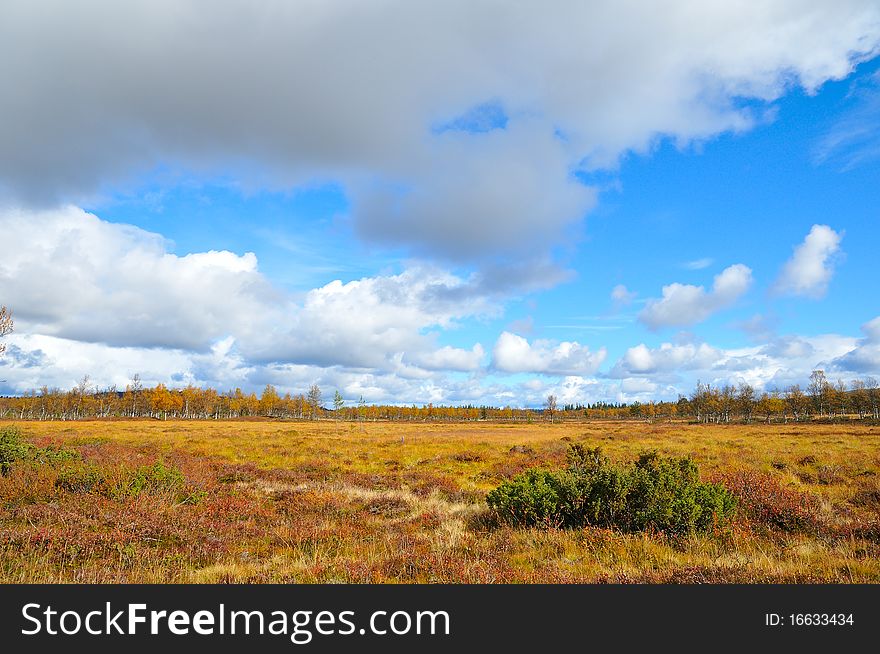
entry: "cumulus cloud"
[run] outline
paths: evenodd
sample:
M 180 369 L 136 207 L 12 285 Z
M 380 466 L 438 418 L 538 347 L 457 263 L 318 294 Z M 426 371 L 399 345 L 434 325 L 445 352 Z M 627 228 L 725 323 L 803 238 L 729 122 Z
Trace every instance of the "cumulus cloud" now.
M 284 299 L 258 271 L 256 255 L 212 251 L 179 256 L 167 252 L 167 244 L 160 236 L 129 225 L 112 224 L 72 206 L 60 209 L 43 211 L 0 210 L 0 290 L 7 304 L 14 307 L 20 330 L 71 339 L 112 344 L 204 350 L 214 340 L 230 333 L 245 334 L 254 331 L 254 321 Z
M 213 251 L 180 256 L 170 253 L 162 237 L 128 225 L 110 223 L 74 207 L 37 212 L 10 210 L 0 212 L 0 296 L 16 312 L 17 332 L 86 343 L 133 348 L 159 348 L 191 352 L 204 359 L 193 359 L 195 365 L 211 366 L 213 361 L 236 356 L 251 364 L 292 363 L 308 365 L 371 368 L 417 374 L 409 368 L 474 370 L 483 353 L 479 344 L 467 351 L 437 346 L 430 329 L 451 329 L 464 317 L 496 315 L 498 294 L 472 279 L 464 279 L 434 267 L 413 266 L 396 275 L 369 277 L 344 283 L 337 279 L 297 298 L 275 287 L 259 270 L 256 255 Z
M 0 393 L 19 393 L 43 386 L 70 389 L 87 373 L 97 387 L 106 388 L 112 385 L 122 389 L 130 382 L 133 374 L 138 373 L 146 386 L 161 383 L 178 387 L 192 384 L 224 390 L 238 387 L 259 393 L 266 384 L 272 384 L 282 392 L 302 393 L 314 382 L 327 392 L 338 389 L 345 399 L 353 403 L 362 395 L 369 402 L 400 403 L 422 402 L 475 403 L 504 393 L 500 385 L 483 385 L 472 379 L 455 379 L 444 371 L 425 372 L 417 376 L 404 376 L 397 370 L 368 370 L 278 362 L 258 364 L 244 360 L 232 339 L 221 339 L 206 354 L 181 350 L 111 346 L 100 343 L 86 343 L 49 336 L 15 334 L 9 341 L 15 356 L 0 357 Z
M 621 307 L 630 305 L 636 297 L 638 293 L 631 291 L 630 292 L 624 284 L 618 284 L 612 289 L 611 296 L 613 302 L 616 307 Z
M 23 392 L 44 386 L 68 389 L 85 375 L 89 375 L 92 380 L 103 387 L 108 387 L 114 384 L 123 389 L 133 374 L 139 373 L 145 384 L 170 383 L 174 376 L 189 381 L 195 379 L 189 374 L 190 366 L 189 354 L 181 350 L 134 347 L 115 347 L 100 343 L 86 343 L 47 335 L 18 333 L 9 338 L 18 353 L 28 353 L 28 357 L 22 356 L 0 358 L 0 376 L 5 382 L 0 388 L 5 392 Z M 38 358 L 39 366 L 28 365 L 27 358 Z M 234 380 L 224 379 L 222 383 L 227 384 Z
M 500 308 L 493 297 L 475 293 L 470 281 L 436 268 L 414 266 L 399 274 L 363 278 L 345 283 L 337 280 L 307 292 L 300 303 L 288 306 L 279 316 L 269 309 L 260 331 L 238 345 L 248 358 L 259 362 L 278 361 L 294 361 L 321 366 L 340 365 L 361 368 L 397 368 L 402 375 L 415 372 L 405 367 L 420 361 L 435 369 L 442 361 L 456 362 L 455 370 L 471 370 L 475 350 L 466 353 L 452 349 L 428 356 L 434 349 L 434 338 L 425 332 L 432 329 L 447 330 L 456 328 L 461 319 L 476 316 L 498 316 Z
M 423 161 L 413 162 L 396 174 L 394 185 L 365 181 L 352 184 L 357 229 L 360 236 L 369 241 L 410 247 L 420 254 L 442 253 L 447 256 L 463 260 L 481 259 L 493 253 L 524 253 L 547 250 L 595 205 L 596 193 L 569 175 L 570 162 L 564 147 L 549 125 L 514 122 L 509 128 L 485 134 L 449 133 L 436 136 Z
M 782 388 L 792 384 L 805 384 L 812 370 L 818 368 L 832 368 L 831 363 L 852 350 L 857 344 L 857 339 L 837 334 L 827 334 L 816 336 L 789 335 L 775 338 L 772 342 L 743 348 L 720 348 L 701 342 L 676 344 L 664 343 L 655 348 L 642 344 L 628 349 L 606 375 L 611 379 L 621 379 L 621 387 L 636 388 L 632 383 L 624 384 L 625 380 L 643 379 L 657 385 L 658 392 L 674 398 L 676 393 L 689 393 L 697 380 L 714 385 L 748 383 L 760 389 Z
M 576 239 L 580 222 L 597 200 L 580 173 L 614 168 L 627 152 L 648 152 L 663 137 L 682 145 L 754 126 L 767 105 L 798 85 L 809 93 L 878 51 L 880 7 L 868 0 L 810 4 L 780 0 L 744 10 L 735 3 L 673 2 L 651 7 L 635 2 L 563 3 L 550 13 L 541 2 L 517 3 L 500 10 L 495 2 L 355 2 L 351 0 L 266 4 L 232 0 L 205 5 L 195 0 L 50 2 L 5 2 L 0 40 L 0 85 L 15 91 L 0 109 L 0 200 L 21 209 L 0 211 L 0 296 L 16 309 L 17 329 L 2 364 L 17 388 L 26 388 L 40 365 L 49 383 L 67 384 L 87 372 L 110 382 L 137 370 L 149 381 L 300 385 L 316 380 L 374 400 L 513 401 L 547 389 L 485 386 L 472 379 L 487 355 L 480 344 L 459 348 L 440 344 L 436 333 L 472 316 L 495 316 L 505 296 L 555 286 L 571 276 L 553 262 L 552 247 Z M 254 253 L 205 252 L 176 256 L 160 236 L 130 226 L 110 224 L 69 205 L 142 184 L 157 170 L 201 178 L 219 175 L 242 187 L 284 189 L 326 181 L 338 183 L 350 201 L 352 226 L 360 238 L 432 259 L 466 262 L 470 276 L 427 265 L 411 265 L 401 273 L 330 282 L 294 298 L 264 277 Z M 566 377 L 569 390 L 602 364 L 606 354 L 572 343 L 532 342 L 504 333 L 493 349 L 494 368 Z M 711 291 L 674 283 L 643 312 L 643 320 L 658 327 L 699 321 L 739 297 L 752 277 L 743 265 L 724 271 Z M 755 351 L 730 356 L 740 366 L 773 358 Z M 811 357 L 840 357 L 848 351 L 817 346 Z M 639 382 L 629 381 L 614 392 L 638 391 Z
M 561 376 L 592 375 L 606 359 L 607 351 L 603 348 L 595 352 L 577 342 L 566 342 L 556 343 L 545 340 L 536 340 L 530 344 L 527 339 L 512 333 L 504 331 L 499 337 L 493 349 L 493 367 L 500 371 L 512 373 L 526 372 Z
M 482 347 L 479 343 L 469 350 L 447 346 L 428 352 L 417 354 L 413 357 L 413 362 L 424 369 L 431 370 L 474 371 L 480 367 L 485 353 Z
M 0 188 L 12 200 L 43 205 L 83 201 L 156 169 L 225 176 L 248 186 L 291 187 L 324 179 L 341 183 L 351 200 L 355 228 L 362 237 L 442 258 L 468 259 L 527 253 L 560 241 L 595 203 L 595 192 L 572 179 L 576 170 L 614 167 L 625 151 L 646 151 L 664 135 L 681 144 L 751 127 L 762 110 L 743 98 L 769 103 L 797 84 L 811 93 L 827 80 L 841 78 L 878 49 L 880 7 L 869 0 L 813 3 L 779 0 L 744 9 L 737 3 L 566 2 L 549 12 L 540 2 L 517 3 L 500 10 L 495 2 L 354 2 L 350 0 L 266 4 L 232 0 L 205 5 L 196 1 L 6 2 L 0 29 L 0 62 L 0 85 L 16 93 L 0 110 Z M 492 106 L 490 119 L 473 120 L 474 108 Z
M 847 371 L 864 374 L 880 375 L 880 316 L 862 325 L 864 338 L 860 340 L 855 348 L 843 355 L 833 360 L 830 367 L 835 370 Z
M 716 363 L 724 358 L 724 354 L 719 350 L 705 343 L 676 345 L 669 343 L 663 343 L 659 348 L 650 348 L 644 344 L 629 348 L 623 356 L 615 365 L 609 375 L 613 377 L 625 378 L 637 375 L 650 375 L 658 373 L 667 373 L 695 369 L 709 369 Z
M 760 353 L 773 357 L 788 359 L 794 359 L 805 358 L 811 355 L 815 352 L 815 348 L 805 339 L 799 336 L 793 335 L 789 335 L 773 339 L 772 341 L 761 348 Z
M 727 268 L 715 277 L 711 291 L 707 292 L 704 287 L 677 283 L 667 285 L 662 288 L 662 298 L 648 300 L 646 306 L 639 314 L 639 320 L 652 329 L 674 326 L 686 326 L 702 322 L 718 311 L 730 306 L 748 290 L 752 283 L 752 270 L 743 264 L 736 264 Z
M 826 294 L 829 283 L 833 275 L 836 256 L 839 252 L 843 233 L 835 231 L 826 225 L 814 225 L 802 243 L 795 247 L 793 255 L 785 264 L 774 286 L 774 291 L 780 295 L 791 295 L 821 298 Z

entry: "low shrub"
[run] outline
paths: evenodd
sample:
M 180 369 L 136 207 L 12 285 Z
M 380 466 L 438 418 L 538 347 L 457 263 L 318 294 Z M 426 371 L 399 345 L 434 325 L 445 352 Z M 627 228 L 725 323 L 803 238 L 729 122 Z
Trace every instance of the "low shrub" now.
M 182 472 L 176 467 L 167 465 L 159 461 L 151 465 L 141 466 L 122 478 L 116 485 L 115 491 L 117 495 L 136 497 L 145 492 L 152 493 L 168 492 L 175 493 L 181 490 L 186 485 L 186 480 Z
M 71 493 L 84 493 L 97 492 L 99 488 L 105 487 L 107 481 L 105 476 L 97 467 L 89 465 L 83 464 L 81 465 L 69 466 L 60 471 L 55 481 L 55 487 Z
M 76 460 L 80 458 L 77 452 L 54 446 L 42 448 L 33 446 L 25 441 L 21 432 L 17 427 L 11 426 L 0 429 L 0 475 L 6 476 L 9 472 L 13 463 L 30 461 L 31 462 L 53 465 Z
M 92 464 L 69 465 L 61 469 L 55 481 L 56 487 L 71 493 L 95 493 L 111 499 L 122 501 L 128 498 L 134 498 L 144 494 L 171 494 L 177 502 L 191 504 L 196 503 L 204 497 L 205 493 L 189 485 L 181 471 L 160 461 L 153 464 L 134 468 L 119 467 L 114 469 L 105 468 Z
M 77 451 L 69 450 L 56 446 L 50 446 L 43 448 L 33 448 L 31 455 L 31 459 L 38 463 L 49 465 L 58 465 L 81 460 L 81 456 Z
M 754 471 L 737 471 L 716 474 L 712 480 L 724 485 L 736 499 L 743 513 L 753 522 L 785 531 L 815 531 L 820 525 L 820 502 L 816 496 L 782 484 L 778 478 L 770 473 Z
M 479 462 L 483 461 L 483 457 L 478 453 L 473 452 L 469 451 L 464 451 L 451 455 L 451 459 L 457 462 Z
M 30 446 L 24 442 L 20 431 L 15 427 L 6 427 L 0 430 L 0 475 L 5 476 L 8 474 L 12 464 L 17 461 L 27 458 L 30 451 Z
M 859 507 L 871 509 L 880 513 L 880 487 L 875 486 L 862 488 L 855 492 L 853 496 L 848 500 L 850 504 Z
M 498 516 L 499 520 L 516 525 L 558 527 L 575 525 L 566 525 L 567 504 L 569 499 L 566 495 L 562 478 L 565 473 L 556 473 L 544 470 L 530 469 L 503 483 L 487 494 L 486 500 L 488 505 Z
M 651 530 L 677 535 L 706 531 L 719 524 L 729 521 L 735 511 L 736 501 L 725 488 L 717 484 L 700 482 L 696 464 L 688 458 L 662 458 L 655 452 L 644 453 L 634 463 L 627 465 L 612 465 L 602 454 L 600 448 L 590 449 L 577 444 L 569 447 L 567 469 L 555 471 L 531 469 L 503 483 L 487 495 L 487 504 L 501 521 L 516 525 L 561 528 L 580 528 L 587 526 L 614 528 L 629 532 Z

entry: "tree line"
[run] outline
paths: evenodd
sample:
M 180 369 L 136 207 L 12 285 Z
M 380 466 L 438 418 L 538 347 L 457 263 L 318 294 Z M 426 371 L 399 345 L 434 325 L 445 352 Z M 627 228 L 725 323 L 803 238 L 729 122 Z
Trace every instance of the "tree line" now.
M 280 393 L 273 385 L 266 385 L 261 394 L 244 392 L 239 388 L 225 392 L 190 385 L 182 388 L 170 388 L 163 384 L 147 388 L 136 374 L 124 389 L 95 387 L 87 376 L 70 390 L 43 387 L 18 396 L 0 398 L 0 417 L 27 420 L 66 420 L 114 418 L 194 419 L 228 419 L 254 417 L 313 420 L 322 419 L 416 421 L 466 421 L 549 422 L 591 419 L 638 420 L 688 420 L 703 423 L 800 421 L 825 418 L 880 419 L 880 387 L 874 378 L 832 383 L 821 370 L 813 371 L 806 389 L 796 384 L 782 390 L 758 391 L 749 384 L 715 386 L 699 383 L 689 396 L 681 396 L 675 401 L 617 403 L 567 404 L 559 407 L 555 395 L 548 396 L 542 408 L 526 408 L 481 406 L 397 405 L 368 404 L 362 397 L 355 401 L 345 400 L 337 389 L 328 402 L 316 383 L 300 394 Z
M 688 419 L 701 423 L 751 422 L 759 418 L 768 423 L 843 417 L 880 420 L 880 386 L 875 378 L 856 379 L 847 384 L 842 379 L 833 384 L 822 370 L 814 370 L 805 389 L 796 383 L 786 388 L 759 392 L 749 384 L 713 386 L 699 382 L 690 396 L 681 396 L 675 401 L 658 401 L 623 403 L 566 404 L 559 408 L 556 395 L 548 395 L 541 409 L 485 406 L 385 405 L 367 404 L 362 396 L 355 403 L 348 401 L 336 390 L 332 399 L 332 410 L 325 406 L 321 389 L 313 383 L 305 393 L 281 395 L 273 385 L 266 385 L 261 394 L 243 392 L 240 388 L 225 392 L 190 385 L 183 388 L 169 388 L 162 384 L 147 388 L 136 373 L 123 391 L 114 386 L 100 390 L 86 375 L 71 390 L 43 387 L 15 397 L 0 397 L 0 418 L 70 420 L 96 418 L 226 419 L 252 417 L 299 419 L 393 420 L 416 421 L 516 421 L 600 419 L 674 420 Z M 13 332 L 12 311 L 0 305 L 0 338 Z M 0 342 L 0 355 L 6 347 Z
M 461 421 L 474 420 L 534 420 L 540 418 L 540 411 L 507 407 L 413 405 L 409 406 L 369 404 L 361 397 L 356 401 L 346 401 L 337 389 L 329 401 L 325 401 L 323 393 L 317 384 L 312 384 L 307 391 L 299 394 L 281 393 L 272 385 L 266 385 L 261 394 L 244 392 L 239 388 L 225 392 L 190 385 L 182 388 L 170 388 L 161 383 L 153 387 L 145 387 L 138 374 L 123 390 L 113 386 L 101 389 L 93 385 L 87 375 L 70 390 L 44 387 L 13 397 L 0 397 L 0 418 L 43 420 L 67 420 L 111 418 L 206 419 L 227 419 L 255 417 L 295 419 L 394 420 L 426 421 L 435 420 Z
M 860 419 L 880 419 L 880 386 L 875 378 L 855 379 L 848 384 L 841 380 L 834 383 L 828 380 L 823 370 L 814 370 L 805 389 L 796 383 L 782 390 L 765 391 L 759 395 L 751 385 L 713 387 L 699 383 L 690 398 L 679 399 L 679 403 L 684 403 L 687 413 L 700 422 L 713 423 L 730 422 L 737 419 L 746 422 L 759 418 L 767 422 L 778 420 L 785 422 L 817 418 L 856 417 Z

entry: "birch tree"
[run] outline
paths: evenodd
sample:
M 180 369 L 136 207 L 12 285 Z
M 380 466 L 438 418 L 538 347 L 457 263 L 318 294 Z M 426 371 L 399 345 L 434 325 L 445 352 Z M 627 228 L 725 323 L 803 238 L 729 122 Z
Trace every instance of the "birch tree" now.
M 0 306 L 0 338 L 1 338 L 13 332 L 13 322 L 11 310 L 8 310 L 6 306 Z M 4 352 L 6 348 L 5 344 L 0 343 L 0 355 Z

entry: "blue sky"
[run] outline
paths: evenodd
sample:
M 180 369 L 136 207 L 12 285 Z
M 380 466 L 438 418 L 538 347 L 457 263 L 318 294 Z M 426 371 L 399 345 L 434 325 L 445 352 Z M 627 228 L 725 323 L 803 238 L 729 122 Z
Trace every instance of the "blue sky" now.
M 15 46 L 42 49 L 27 77 L 17 103 L 1 112 L 0 158 L 0 300 L 16 312 L 16 331 L 0 367 L 0 393 L 47 385 L 69 387 L 87 373 L 97 386 L 122 386 L 137 371 L 147 382 L 261 389 L 267 382 L 296 393 L 316 381 L 351 400 L 536 405 L 550 392 L 569 402 L 673 399 L 700 380 L 718 384 L 747 382 L 767 390 L 805 381 L 815 366 L 845 380 L 880 374 L 880 305 L 873 290 L 880 215 L 880 10 L 869 1 L 814 8 L 780 1 L 764 12 L 707 3 L 700 11 L 683 2 L 646 32 L 630 24 L 628 8 L 570 8 L 554 18 L 524 4 L 527 16 L 493 16 L 479 4 L 361 9 L 362 31 L 352 31 L 347 3 L 330 3 L 314 17 L 286 8 L 266 35 L 235 34 L 250 46 L 231 56 L 222 46 L 236 26 L 183 2 L 186 21 L 163 6 L 140 5 L 136 41 L 162 26 L 168 46 L 152 60 L 113 37 L 137 28 L 108 4 L 95 3 L 107 27 L 88 24 L 83 35 L 55 34 L 21 7 Z M 81 88 L 58 85 L 50 54 L 80 63 Z M 95 55 L 111 42 L 119 61 L 98 71 Z M 218 13 L 243 12 L 256 20 L 264 9 L 229 2 Z M 473 22 L 473 34 L 461 35 L 452 27 L 463 17 Z M 371 53 L 355 66 L 339 53 Z M 186 31 L 195 19 L 213 29 Z M 191 39 L 206 38 L 194 56 Z

